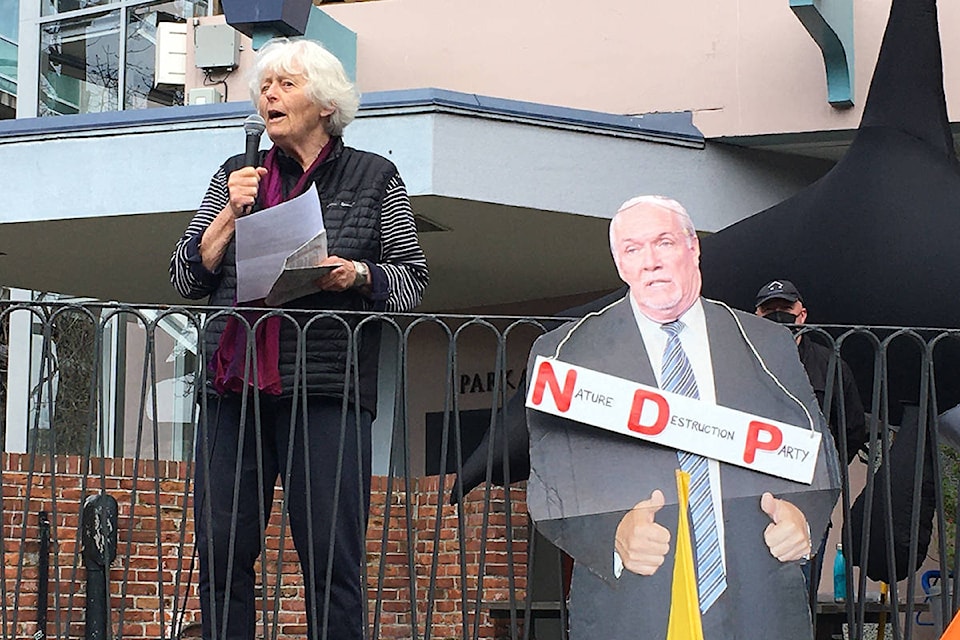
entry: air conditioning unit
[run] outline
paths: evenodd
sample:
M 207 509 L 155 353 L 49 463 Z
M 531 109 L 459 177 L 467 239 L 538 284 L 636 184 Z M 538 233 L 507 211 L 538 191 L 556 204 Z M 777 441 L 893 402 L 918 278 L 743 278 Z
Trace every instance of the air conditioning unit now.
M 186 23 L 162 22 L 157 25 L 155 53 L 155 67 L 154 85 L 184 85 L 186 73 L 186 42 L 187 27 Z

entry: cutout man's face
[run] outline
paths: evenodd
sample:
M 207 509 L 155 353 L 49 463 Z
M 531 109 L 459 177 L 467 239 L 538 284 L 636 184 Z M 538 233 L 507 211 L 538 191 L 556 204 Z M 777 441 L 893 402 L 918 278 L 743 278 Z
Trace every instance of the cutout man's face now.
M 652 320 L 659 322 L 673 321 L 689 309 L 700 295 L 701 279 L 699 268 L 700 249 L 696 236 L 690 237 L 674 212 L 653 204 L 641 204 L 620 212 L 614 228 L 613 241 L 614 259 L 622 280 L 630 286 L 631 292 L 641 311 Z

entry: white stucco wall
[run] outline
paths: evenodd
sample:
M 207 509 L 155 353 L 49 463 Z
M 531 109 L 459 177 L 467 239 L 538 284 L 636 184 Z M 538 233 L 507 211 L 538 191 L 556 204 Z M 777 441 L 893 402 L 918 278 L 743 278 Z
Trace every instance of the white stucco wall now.
M 609 218 L 619 204 L 636 193 L 666 193 L 683 200 L 693 211 L 700 210 L 698 229 L 716 231 L 786 197 L 808 184 L 822 169 L 801 158 L 765 155 L 720 145 L 702 149 L 648 141 L 591 129 L 572 130 L 507 120 L 411 109 L 409 113 L 362 116 L 346 130 L 346 143 L 390 158 L 398 167 L 411 196 L 434 195 L 533 209 Z M 0 164 L 9 168 L 5 177 L 8 206 L 0 209 L 0 224 L 196 210 L 212 174 L 224 159 L 243 150 L 242 114 L 220 119 L 103 127 L 89 126 L 66 132 L 0 137 Z

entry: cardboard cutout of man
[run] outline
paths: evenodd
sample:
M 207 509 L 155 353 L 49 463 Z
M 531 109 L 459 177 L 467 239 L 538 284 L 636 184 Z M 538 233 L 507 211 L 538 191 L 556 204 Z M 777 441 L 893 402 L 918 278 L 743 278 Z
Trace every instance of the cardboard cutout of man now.
M 707 498 L 689 497 L 694 555 L 706 559 L 713 550 L 702 547 L 694 502 L 712 505 L 715 548 L 719 540 L 720 582 L 697 581 L 704 639 L 812 638 L 813 631 L 800 562 L 811 553 L 811 535 L 819 541 L 839 492 L 839 471 L 835 448 L 799 359 L 791 333 L 779 325 L 700 298 L 699 245 L 693 224 L 680 203 L 653 195 L 626 201 L 610 224 L 611 248 L 620 276 L 631 287 L 628 295 L 599 311 L 542 336 L 531 350 L 531 365 L 538 354 L 650 386 L 662 386 L 677 356 L 663 325 L 679 320 L 682 325 L 677 334 L 698 399 L 822 433 L 812 485 L 803 484 L 704 458 Z M 576 560 L 570 598 L 571 638 L 665 638 L 671 612 L 678 515 L 677 469 L 683 466 L 677 451 L 528 409 L 531 467 L 527 504 L 539 530 Z M 718 570 L 697 568 L 698 579 Z

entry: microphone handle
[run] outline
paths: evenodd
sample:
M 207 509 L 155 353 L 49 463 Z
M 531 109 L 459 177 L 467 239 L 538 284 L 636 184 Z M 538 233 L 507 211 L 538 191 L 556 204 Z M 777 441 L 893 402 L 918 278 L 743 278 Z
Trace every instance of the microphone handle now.
M 254 167 L 258 166 L 260 140 L 261 134 L 246 134 L 246 142 L 244 162 L 244 166 L 249 167 Z

